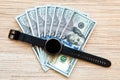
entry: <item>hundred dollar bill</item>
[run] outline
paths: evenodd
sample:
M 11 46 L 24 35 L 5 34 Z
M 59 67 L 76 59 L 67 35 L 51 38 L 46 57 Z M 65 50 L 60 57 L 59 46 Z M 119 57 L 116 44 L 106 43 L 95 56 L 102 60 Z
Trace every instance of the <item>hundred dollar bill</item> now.
M 38 34 L 37 20 L 36 18 L 37 18 L 35 9 L 33 8 L 34 9 L 27 10 L 26 13 L 28 21 L 28 22 L 32 31 L 32 35 L 38 37 L 40 36 L 38 36 L 39 32 Z M 44 54 L 41 48 L 39 49 L 38 49 L 41 57 L 40 57 L 42 65 L 43 70 L 46 71 L 48 70 L 48 67 L 44 65 L 43 61 L 42 61 L 44 57 L 44 55 L 42 54 Z
M 50 31 L 49 35 L 51 36 L 55 36 L 56 30 L 59 23 L 60 21 L 61 23 L 62 16 L 64 12 L 64 8 L 62 7 L 56 6 L 56 9 L 53 17 L 53 21 L 51 22 Z
M 46 39 L 46 28 L 45 28 L 47 20 L 46 22 L 47 18 L 46 17 L 47 12 L 46 14 L 47 10 L 46 12 L 47 8 L 46 6 L 40 6 L 35 8 L 37 18 L 36 16 L 36 20 L 38 29 L 38 36 L 43 39 Z M 43 57 L 42 59 L 42 63 L 45 67 L 47 69 L 43 69 L 46 71 L 50 69 L 45 65 L 47 64 L 45 64 L 47 57 L 47 53 L 43 50 L 41 49 Z
M 55 36 L 59 37 L 64 28 L 69 22 L 71 19 L 73 15 L 74 11 L 69 9 L 65 8 L 65 10 L 62 16 L 62 18 L 58 25 L 58 27 L 57 27 Z
M 95 24 L 95 23 L 96 22 L 91 19 L 79 13 L 75 12 L 72 17 L 72 18 L 69 23 L 67 27 L 64 27 L 63 31 L 60 36 L 61 42 L 62 43 L 67 46 L 77 50 L 82 50 L 88 39 L 91 33 L 94 28 Z M 76 63 L 77 59 L 75 58 L 64 55 L 60 54 L 62 55 L 54 56 L 56 57 L 51 57 L 47 63 L 48 66 L 53 69 L 68 77 L 69 77 Z
M 53 21 L 54 16 L 53 18 L 56 8 L 55 6 L 47 5 L 47 16 L 46 29 L 46 36 L 51 36 L 49 35 L 50 33 L 50 29 L 52 26 L 50 25 L 54 22 Z
M 68 26 L 68 24 L 72 18 L 72 17 L 74 13 L 75 11 L 76 13 L 76 10 L 73 9 L 68 7 L 64 7 L 65 9 L 61 19 L 58 25 L 57 26 L 56 30 L 55 37 L 60 37 L 61 33 L 62 33 L 64 28 Z M 79 11 L 79 13 L 85 15 L 83 16 L 87 16 L 87 14 L 83 12 L 81 12 Z M 77 12 L 78 12 L 78 11 L 77 11 Z
M 22 14 L 22 15 L 16 17 L 16 20 L 23 32 L 27 34 L 32 35 L 32 31 L 28 22 L 28 20 L 26 14 Z M 39 52 L 36 46 L 31 48 L 33 49 L 33 50 L 37 58 L 41 65 L 41 61 L 40 57 L 41 57 Z
M 26 11 L 26 15 L 28 20 L 28 22 L 32 31 L 32 35 L 36 37 L 38 37 L 38 31 L 36 19 L 36 13 L 34 8 L 30 9 Z
M 39 34 L 38 35 L 43 38 L 43 37 L 47 35 L 45 34 L 46 30 L 45 28 L 46 20 L 46 6 L 40 6 L 35 8 L 36 10 L 37 22 L 38 30 Z

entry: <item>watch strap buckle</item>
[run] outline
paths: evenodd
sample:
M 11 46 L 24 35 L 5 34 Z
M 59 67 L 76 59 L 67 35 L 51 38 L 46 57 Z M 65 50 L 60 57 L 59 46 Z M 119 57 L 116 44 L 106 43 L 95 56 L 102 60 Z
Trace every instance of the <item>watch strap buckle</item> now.
M 18 40 L 21 33 L 20 31 L 15 30 L 11 29 L 8 36 L 9 39 Z

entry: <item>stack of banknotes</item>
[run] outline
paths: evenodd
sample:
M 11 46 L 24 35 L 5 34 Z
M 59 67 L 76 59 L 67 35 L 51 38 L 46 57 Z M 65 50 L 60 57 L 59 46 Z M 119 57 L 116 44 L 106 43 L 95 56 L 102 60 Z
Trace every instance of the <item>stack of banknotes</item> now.
M 38 6 L 25 11 L 26 12 L 16 17 L 16 20 L 18 24 L 24 33 L 47 40 L 53 38 L 59 39 L 61 42 L 62 43 L 67 46 L 73 48 L 77 50 L 83 50 L 84 47 L 89 37 L 95 26 L 95 21 L 88 17 L 88 16 L 86 13 L 69 8 L 64 6 L 50 5 L 46 5 L 42 6 Z M 46 72 L 50 69 L 52 69 L 64 75 L 65 76 L 69 77 L 77 61 L 77 59 L 69 56 L 63 55 L 62 54 L 54 56 L 54 57 L 47 54 L 42 48 L 35 46 L 33 47 L 32 45 L 32 48 L 43 70 Z

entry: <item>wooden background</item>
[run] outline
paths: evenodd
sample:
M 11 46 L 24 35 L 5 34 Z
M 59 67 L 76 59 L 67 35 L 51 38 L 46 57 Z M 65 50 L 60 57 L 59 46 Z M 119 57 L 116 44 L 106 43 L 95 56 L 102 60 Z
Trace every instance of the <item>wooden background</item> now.
M 120 29 L 120 0 L 0 0 L 0 80 L 69 80 L 116 80 L 120 80 Z M 94 30 L 92 35 L 88 41 L 84 49 L 84 51 L 89 52 L 95 55 L 101 56 L 105 58 L 107 58 L 112 61 L 112 66 L 109 68 L 105 68 L 91 64 L 90 63 L 79 60 L 78 61 L 70 77 L 68 78 L 67 78 L 60 74 L 52 70 L 50 70 L 46 73 L 42 70 L 40 65 L 30 46 L 30 45 L 22 43 L 23 42 L 12 41 L 7 38 L 9 30 L 11 29 L 15 29 L 20 30 L 20 29 L 15 20 L 16 16 L 22 13 L 27 9 L 34 7 L 35 6 L 44 5 L 47 4 L 53 4 L 67 6 L 74 8 L 74 9 L 83 11 L 87 13 L 92 18 L 97 22 L 96 28 Z

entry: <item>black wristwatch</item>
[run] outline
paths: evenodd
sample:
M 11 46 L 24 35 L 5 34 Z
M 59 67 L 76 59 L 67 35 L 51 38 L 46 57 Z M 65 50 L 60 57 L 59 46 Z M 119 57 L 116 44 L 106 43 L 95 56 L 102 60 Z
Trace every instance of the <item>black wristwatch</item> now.
M 32 44 L 32 46 L 37 46 L 42 48 L 48 53 L 52 55 L 55 55 L 60 53 L 65 55 L 69 55 L 69 56 L 84 60 L 104 67 L 109 67 L 111 66 L 111 62 L 108 60 L 94 55 L 81 51 L 76 50 L 66 46 L 60 42 L 60 41 L 56 39 L 52 39 L 46 40 L 35 37 L 21 32 L 16 30 L 11 29 L 9 33 L 8 38 L 15 40 L 17 40 L 25 42 Z

